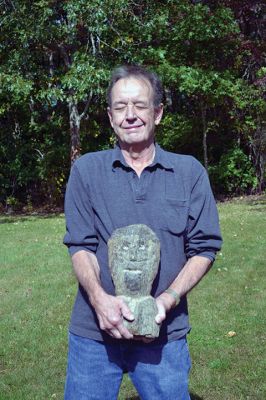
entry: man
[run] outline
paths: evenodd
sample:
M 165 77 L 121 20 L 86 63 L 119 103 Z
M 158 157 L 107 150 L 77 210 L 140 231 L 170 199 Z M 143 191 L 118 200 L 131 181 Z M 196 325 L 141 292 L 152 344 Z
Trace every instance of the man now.
M 73 165 L 67 189 L 65 207 L 67 230 L 64 241 L 69 248 L 74 270 L 79 283 L 79 288 L 70 323 L 69 353 L 65 395 L 65 400 L 106 399 L 116 399 L 124 371 L 128 372 L 141 398 L 146 400 L 189 399 L 188 380 L 190 365 L 186 336 L 190 329 L 188 318 L 186 295 L 208 271 L 214 260 L 216 251 L 220 249 L 221 241 L 216 207 L 205 170 L 193 157 L 166 152 L 155 143 L 155 127 L 160 123 L 163 112 L 162 97 L 163 91 L 160 81 L 156 75 L 138 66 L 123 66 L 114 71 L 108 91 L 108 113 L 111 125 L 119 142 L 114 149 L 84 155 Z M 120 297 L 116 297 L 108 265 L 107 242 L 114 230 L 120 227 L 139 223 L 147 225 L 156 233 L 161 245 L 161 258 L 159 271 L 153 285 L 151 295 L 155 297 L 158 310 L 155 320 L 161 326 L 159 338 L 149 343 L 135 339 L 123 324 L 123 319 L 134 320 L 134 315 Z

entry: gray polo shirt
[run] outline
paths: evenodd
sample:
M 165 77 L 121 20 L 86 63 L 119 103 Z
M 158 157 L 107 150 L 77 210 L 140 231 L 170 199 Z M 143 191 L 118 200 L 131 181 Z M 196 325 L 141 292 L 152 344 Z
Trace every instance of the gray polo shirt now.
M 83 249 L 95 253 L 100 266 L 102 286 L 108 294 L 115 294 L 114 287 L 108 267 L 108 256 L 107 241 L 115 229 L 132 224 L 146 224 L 156 233 L 161 245 L 161 259 L 158 274 L 154 281 L 151 294 L 155 297 L 169 287 L 184 265 L 188 258 L 198 255 L 214 260 L 216 251 L 220 249 L 222 243 L 216 206 L 205 169 L 194 157 L 169 153 L 156 145 L 155 161 L 144 170 L 139 178 L 136 173 L 125 161 L 119 147 L 109 150 L 86 154 L 76 161 L 72 168 L 67 188 L 65 201 L 66 231 L 64 242 L 68 246 L 70 255 Z M 70 323 L 70 331 L 77 335 L 97 340 L 116 341 L 100 330 L 95 312 L 91 306 L 85 290 L 79 285 Z M 187 302 L 185 295 L 178 306 L 169 312 L 161 328 L 159 342 L 176 339 L 187 333 L 190 328 L 188 318 Z

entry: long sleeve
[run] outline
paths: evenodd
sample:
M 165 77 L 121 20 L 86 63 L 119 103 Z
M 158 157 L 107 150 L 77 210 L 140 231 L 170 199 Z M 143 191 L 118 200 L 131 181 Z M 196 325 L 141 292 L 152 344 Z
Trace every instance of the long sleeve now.
M 216 252 L 221 248 L 222 242 L 217 209 L 210 185 L 207 173 L 200 163 L 195 162 L 194 166 L 195 172 L 191 175 L 196 177 L 192 183 L 192 186 L 190 202 L 189 217 L 186 239 L 186 245 L 185 249 L 187 257 L 190 258 L 196 255 L 204 256 L 208 258 L 212 261 L 214 261 Z
M 65 199 L 66 233 L 64 239 L 64 244 L 68 246 L 70 256 L 80 250 L 84 250 L 96 252 L 98 241 L 97 233 L 94 226 L 94 216 L 90 200 L 89 191 L 89 187 L 85 186 L 79 173 L 78 169 L 75 164 L 72 168 L 67 187 Z

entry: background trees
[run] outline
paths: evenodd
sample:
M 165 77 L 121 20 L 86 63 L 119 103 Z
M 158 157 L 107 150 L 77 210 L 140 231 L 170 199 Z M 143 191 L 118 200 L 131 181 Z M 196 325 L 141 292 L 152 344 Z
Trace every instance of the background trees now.
M 265 60 L 266 48 L 265 6 L 263 1 L 170 1 L 91 0 L 45 1 L 1 1 L 2 15 L 0 19 L 1 38 L 0 49 L 0 177 L 1 189 L 0 200 L 3 204 L 34 203 L 46 202 L 61 203 L 70 165 L 81 153 L 107 147 L 112 144 L 111 133 L 105 113 L 105 91 L 111 69 L 120 63 L 141 63 L 158 72 L 163 80 L 166 90 L 167 113 L 158 133 L 158 141 L 171 151 L 193 154 L 203 162 L 208 170 L 216 193 L 236 194 L 265 189 L 265 93 L 266 73 Z

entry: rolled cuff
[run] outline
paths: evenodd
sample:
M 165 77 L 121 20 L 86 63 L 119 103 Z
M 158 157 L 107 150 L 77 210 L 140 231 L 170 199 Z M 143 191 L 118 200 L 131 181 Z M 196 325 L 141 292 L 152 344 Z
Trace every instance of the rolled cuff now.
M 84 251 L 91 252 L 95 254 L 96 253 L 97 245 L 87 247 L 85 246 L 72 246 L 74 245 L 70 246 L 69 245 L 68 250 L 69 254 L 71 257 L 76 253 L 83 250 Z
M 193 258 L 191 257 L 198 256 L 203 257 L 208 259 L 213 263 L 215 260 L 216 256 L 216 252 L 203 251 L 205 252 L 198 253 L 192 254 L 194 255 L 189 255 L 188 259 L 189 258 Z

